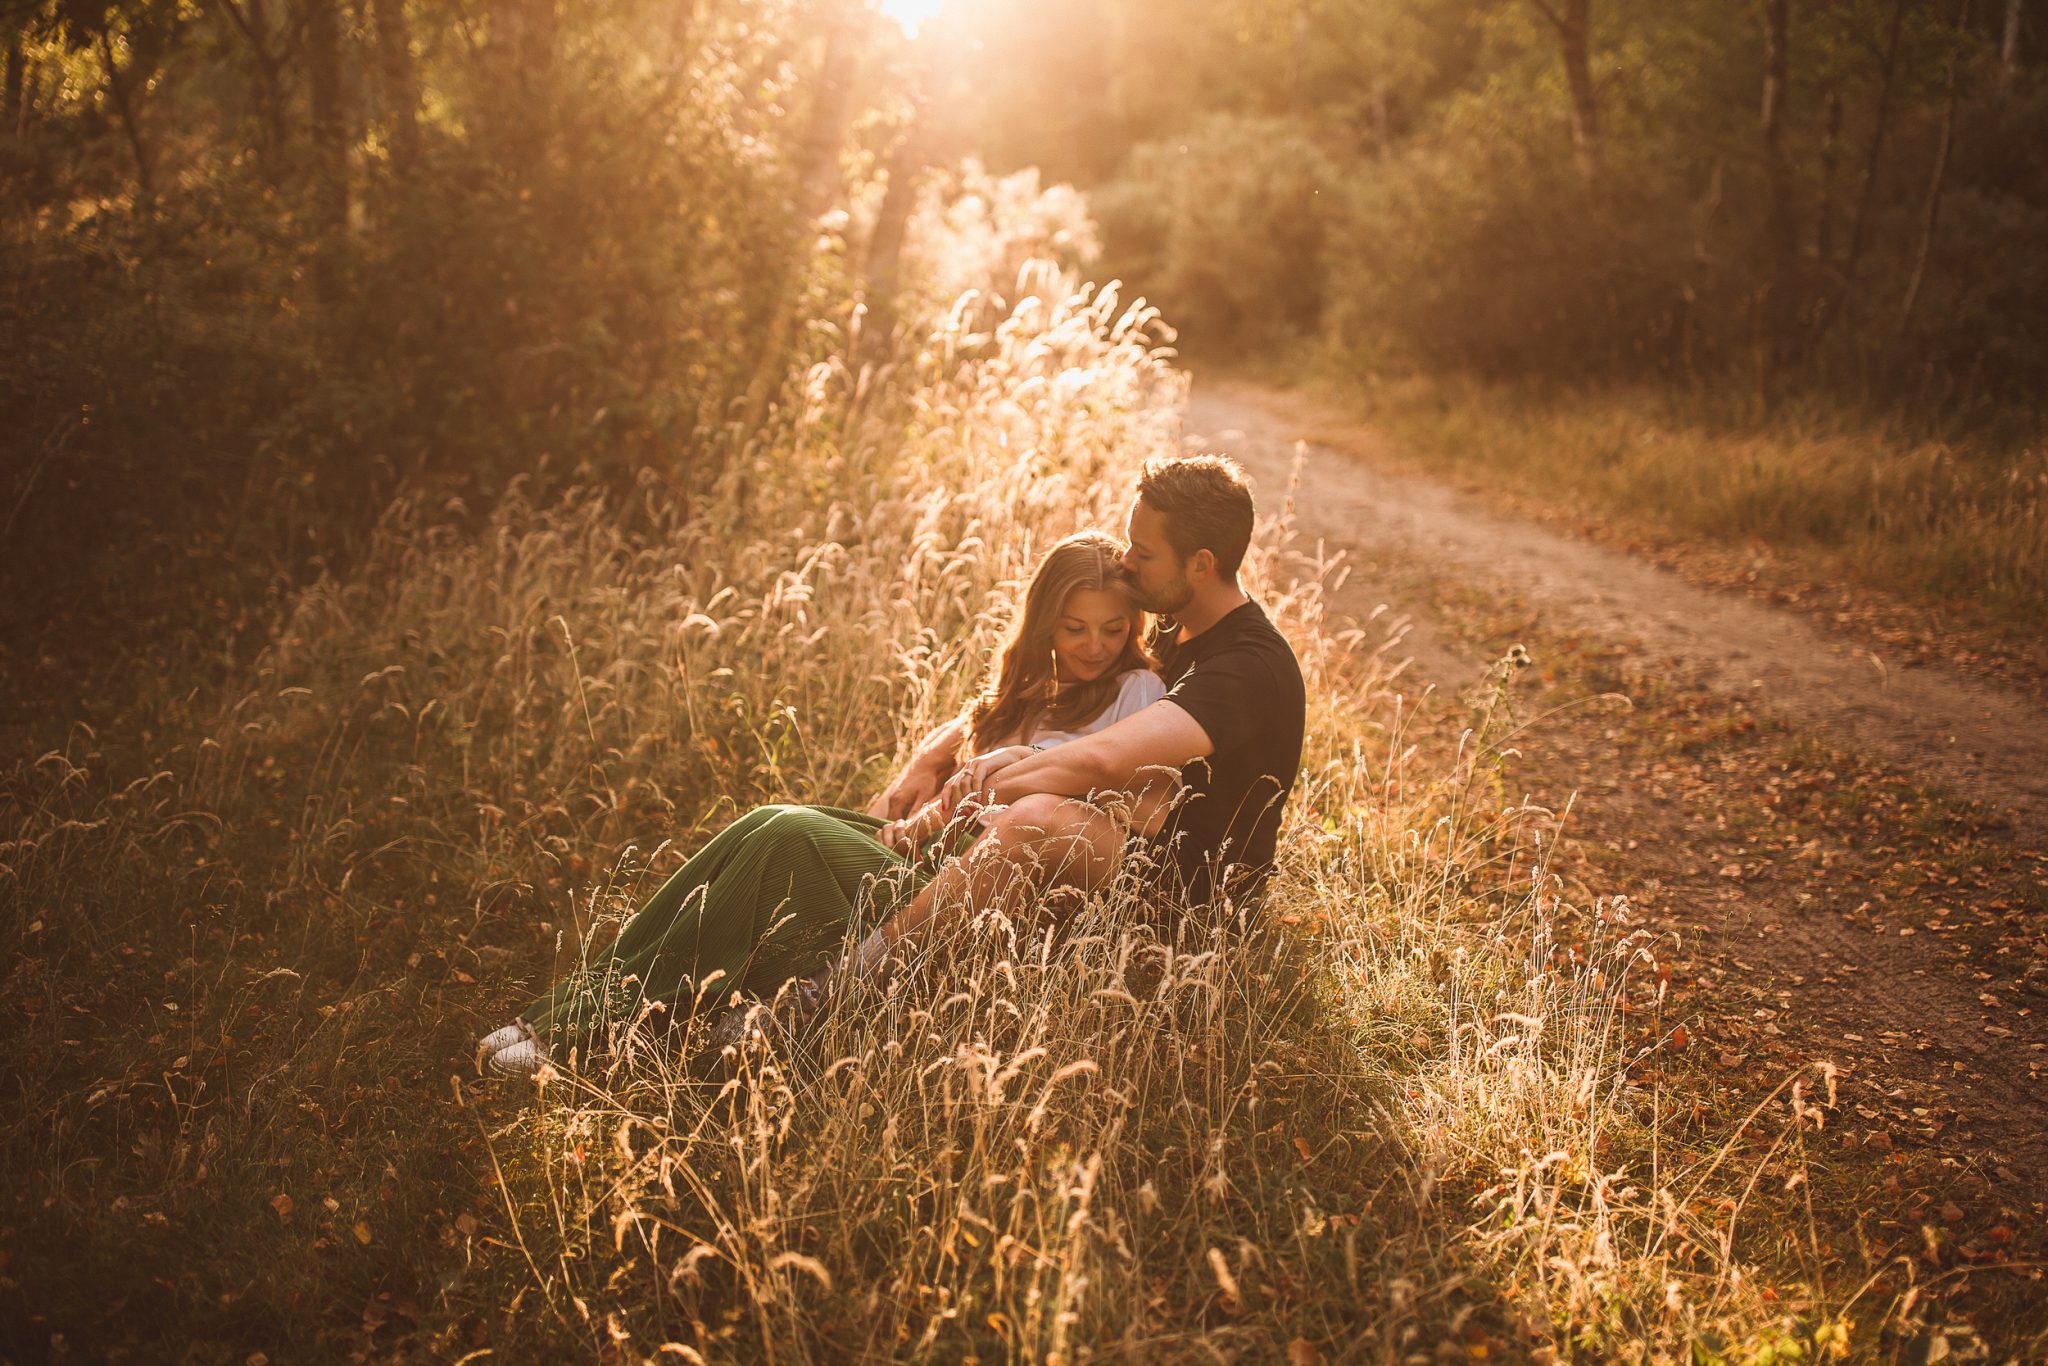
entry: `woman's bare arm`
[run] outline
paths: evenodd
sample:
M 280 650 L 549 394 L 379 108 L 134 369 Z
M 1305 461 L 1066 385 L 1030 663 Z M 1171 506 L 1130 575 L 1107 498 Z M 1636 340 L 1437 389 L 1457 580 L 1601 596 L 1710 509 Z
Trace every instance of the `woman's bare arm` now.
M 921 742 L 903 769 L 867 809 L 867 814 L 886 820 L 899 820 L 916 811 L 933 797 L 958 767 L 958 750 L 967 725 L 964 713 L 933 729 Z

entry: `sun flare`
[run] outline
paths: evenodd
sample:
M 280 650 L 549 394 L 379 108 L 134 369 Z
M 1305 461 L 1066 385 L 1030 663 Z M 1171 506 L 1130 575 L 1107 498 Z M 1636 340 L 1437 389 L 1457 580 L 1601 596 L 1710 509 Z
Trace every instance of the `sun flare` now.
M 935 18 L 945 5 L 946 0 L 882 0 L 880 8 L 883 15 L 895 21 L 909 37 L 915 38 L 926 23 Z

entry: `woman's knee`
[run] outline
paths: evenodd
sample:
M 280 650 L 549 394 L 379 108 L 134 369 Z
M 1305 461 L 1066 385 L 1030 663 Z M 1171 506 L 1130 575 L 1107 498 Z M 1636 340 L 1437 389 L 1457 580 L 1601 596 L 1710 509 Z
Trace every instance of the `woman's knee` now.
M 718 834 L 727 840 L 745 838 L 778 818 L 788 807 L 778 804 L 770 804 L 752 808 L 737 817 Z
M 1032 794 L 1013 803 L 997 816 L 995 829 L 1011 860 L 1029 867 L 1043 882 L 1092 885 L 1113 875 L 1121 858 L 1122 833 L 1104 812 L 1082 801 L 1045 794 Z
M 816 833 L 826 831 L 837 824 L 835 818 L 812 807 L 792 804 L 783 804 L 759 808 L 764 817 L 760 830 L 779 838 L 807 838 Z
M 1052 832 L 1072 823 L 1072 813 L 1067 809 L 1076 804 L 1070 799 L 1050 794 L 1039 793 L 1023 796 L 995 813 L 994 829 L 1008 832 Z

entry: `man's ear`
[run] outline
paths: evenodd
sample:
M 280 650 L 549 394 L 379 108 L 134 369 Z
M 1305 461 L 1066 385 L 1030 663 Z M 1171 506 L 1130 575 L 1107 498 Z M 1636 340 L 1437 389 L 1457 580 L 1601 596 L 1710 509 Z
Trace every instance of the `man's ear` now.
M 1213 552 L 1203 547 L 1189 557 L 1188 566 L 1185 576 L 1190 581 L 1198 581 L 1214 575 L 1216 568 L 1216 558 Z

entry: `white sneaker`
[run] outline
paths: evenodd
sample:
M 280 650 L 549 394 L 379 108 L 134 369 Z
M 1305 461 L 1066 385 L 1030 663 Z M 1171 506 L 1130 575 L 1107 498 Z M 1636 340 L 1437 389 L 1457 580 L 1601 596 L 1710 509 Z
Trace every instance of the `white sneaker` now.
M 530 1037 L 520 1039 L 496 1051 L 489 1060 L 490 1069 L 501 1074 L 524 1077 L 533 1075 L 549 1062 L 549 1050 L 539 1039 Z
M 477 1047 L 477 1057 L 480 1064 L 498 1051 L 530 1035 L 530 1027 L 522 1020 L 503 1027 L 483 1037 Z

